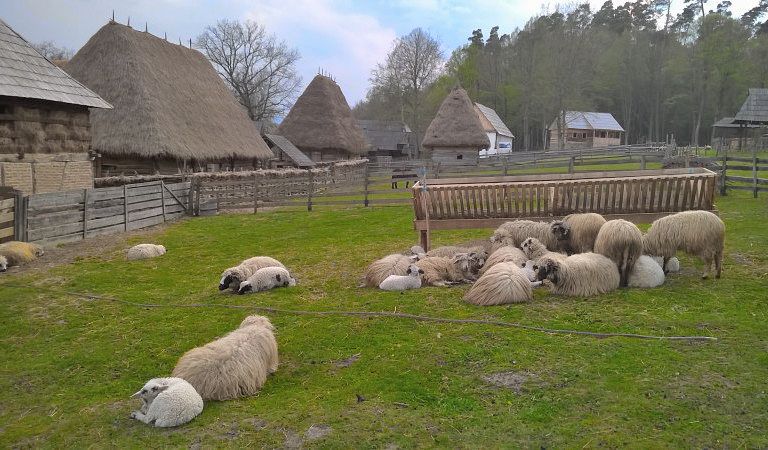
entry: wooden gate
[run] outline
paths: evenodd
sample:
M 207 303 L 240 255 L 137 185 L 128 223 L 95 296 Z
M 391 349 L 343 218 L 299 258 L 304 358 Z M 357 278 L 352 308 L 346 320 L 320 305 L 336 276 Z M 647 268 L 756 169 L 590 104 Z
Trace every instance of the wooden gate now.
M 0 187 L 0 243 L 17 239 L 17 223 L 19 218 L 18 209 L 18 205 L 21 198 L 20 192 L 8 187 Z

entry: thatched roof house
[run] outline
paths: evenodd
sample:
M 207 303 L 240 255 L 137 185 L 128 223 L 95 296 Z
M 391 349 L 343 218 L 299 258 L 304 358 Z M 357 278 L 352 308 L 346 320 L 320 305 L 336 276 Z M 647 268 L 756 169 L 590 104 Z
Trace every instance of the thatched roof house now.
M 490 141 L 465 90 L 457 85 L 446 97 L 442 103 L 435 117 L 427 128 L 422 144 L 426 154 L 436 161 L 454 163 L 459 161 L 463 163 L 477 161 L 479 150 L 489 147 Z
M 350 108 L 339 86 L 331 78 L 318 74 L 309 84 L 278 128 L 278 133 L 286 138 L 314 161 L 325 161 L 356 158 L 368 152 L 368 145 L 360 128 L 354 119 Z
M 94 149 L 103 155 L 102 167 L 110 170 L 111 174 L 127 171 L 173 173 L 183 169 L 218 169 L 253 168 L 273 155 L 246 114 L 205 57 L 197 51 L 111 21 L 100 29 L 68 63 L 65 68 L 71 75 L 109 101 L 115 108 L 110 111 L 94 111 L 91 117 Z

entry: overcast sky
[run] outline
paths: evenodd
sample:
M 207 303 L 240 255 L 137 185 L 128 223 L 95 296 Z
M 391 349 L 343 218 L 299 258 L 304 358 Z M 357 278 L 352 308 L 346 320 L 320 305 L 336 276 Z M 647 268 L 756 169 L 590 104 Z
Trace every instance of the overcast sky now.
M 0 17 L 30 42 L 52 41 L 58 45 L 77 50 L 111 17 L 113 9 L 117 21 L 125 24 L 129 15 L 132 27 L 143 30 L 146 22 L 151 33 L 162 37 L 165 33 L 173 42 L 193 40 L 207 26 L 222 18 L 255 20 L 302 53 L 299 68 L 305 86 L 320 68 L 331 73 L 340 85 L 351 106 L 364 97 L 371 69 L 386 56 L 395 38 L 417 27 L 426 29 L 438 38 L 447 57 L 454 48 L 465 43 L 472 30 L 481 27 L 486 36 L 492 26 L 498 25 L 502 34 L 521 26 L 533 15 L 544 10 L 553 10 L 557 2 L 542 5 L 536 1 L 516 0 L 367 0 L 87 0 L 0 0 Z M 734 16 L 740 14 L 757 4 L 759 0 L 732 0 Z M 593 10 L 598 9 L 605 0 L 590 0 Z M 673 10 L 680 10 L 684 0 L 673 0 Z M 709 0 L 708 8 L 714 9 L 718 0 Z M 618 0 L 614 4 L 624 3 Z

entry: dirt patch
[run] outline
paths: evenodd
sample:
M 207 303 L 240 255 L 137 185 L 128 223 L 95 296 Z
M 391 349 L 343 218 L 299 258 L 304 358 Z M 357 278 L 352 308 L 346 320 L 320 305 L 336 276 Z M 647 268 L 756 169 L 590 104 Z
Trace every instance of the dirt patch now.
M 336 362 L 336 367 L 343 368 L 345 368 L 350 366 L 360 358 L 361 354 L 359 353 L 351 356 L 345 359 Z
M 735 252 L 728 255 L 737 263 L 743 265 L 753 265 L 754 263 L 752 259 L 740 253 L 735 253 Z
M 324 424 L 312 424 L 305 433 L 305 438 L 310 441 L 318 440 L 328 435 L 332 432 L 332 428 L 328 425 Z
M 285 440 L 283 446 L 287 449 L 300 449 L 303 445 L 303 441 L 300 435 L 294 431 L 289 429 L 283 429 L 282 431 L 285 437 Z
M 486 383 L 499 387 L 509 389 L 518 394 L 520 394 L 523 390 L 524 384 L 528 381 L 538 377 L 534 374 L 529 372 L 518 372 L 511 371 L 507 372 L 501 372 L 484 376 L 483 379 Z
M 255 431 L 259 431 L 262 430 L 267 427 L 268 423 L 266 420 L 256 417 L 252 417 L 254 418 L 247 419 L 243 422 L 251 426 Z

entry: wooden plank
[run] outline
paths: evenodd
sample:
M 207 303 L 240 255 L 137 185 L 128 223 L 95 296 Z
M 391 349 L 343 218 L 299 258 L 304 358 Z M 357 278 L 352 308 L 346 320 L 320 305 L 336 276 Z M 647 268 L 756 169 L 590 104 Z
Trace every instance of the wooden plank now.
M 735 182 L 740 182 L 753 183 L 754 179 L 752 177 L 748 177 L 734 176 L 728 175 L 725 177 L 727 182 L 728 181 Z M 757 184 L 759 184 L 768 185 L 768 179 L 761 178 L 757 178 Z
M 161 199 L 161 195 L 160 191 L 155 193 L 138 195 L 136 196 L 130 196 L 129 192 L 128 203 L 129 205 L 132 204 Z
M 730 185 L 729 184 L 728 189 L 743 190 L 752 192 L 756 189 L 751 186 L 746 186 Z M 757 191 L 760 192 L 768 192 L 768 188 L 764 187 L 757 187 Z
M 160 181 L 145 184 L 137 185 L 127 185 L 127 189 L 129 197 L 139 196 L 142 195 L 156 193 L 160 193 L 162 187 Z
M 35 229 L 29 228 L 27 231 L 29 241 L 34 241 L 42 239 L 47 239 L 59 236 L 63 236 L 75 233 L 79 233 L 82 238 L 82 233 L 83 225 L 82 221 L 70 223 Z
M 648 203 L 645 210 L 646 213 L 656 211 L 656 199 L 657 187 L 659 183 L 659 179 L 652 179 L 650 183 L 650 191 L 648 195 L 649 199 L 648 198 Z
M 35 194 L 29 196 L 29 208 L 32 209 L 77 204 L 83 202 L 83 193 L 82 189 L 77 191 L 68 191 L 55 193 Z
M 0 223 L 10 222 L 14 222 L 15 215 L 13 211 L 9 211 L 11 212 L 0 212 Z
M 0 239 L 8 237 L 13 237 L 14 235 L 14 228 L 15 227 L 11 226 L 10 227 L 2 229 L 0 229 Z
M 59 224 L 64 224 L 68 223 L 81 222 L 84 209 L 80 208 L 72 211 L 57 212 L 44 215 L 40 214 L 28 217 L 27 222 L 27 226 L 31 229 L 45 228 Z
M 118 215 L 96 219 L 89 219 L 88 224 L 88 232 L 94 229 L 120 224 L 121 229 L 124 228 L 123 218 L 122 214 Z
M 159 207 L 162 207 L 162 200 L 158 198 L 158 199 L 150 201 L 145 201 L 140 203 L 128 204 L 128 212 L 138 211 L 140 210 Z M 247 199 L 242 199 L 243 202 L 247 201 Z M 226 199 L 229 200 L 231 199 Z
M 0 200 L 0 209 L 10 208 L 14 206 L 15 202 L 15 198 L 10 198 L 6 199 Z
M 105 200 L 109 200 L 118 199 L 122 200 L 123 192 L 123 186 L 115 187 L 99 188 L 93 189 L 89 196 L 90 199 L 95 202 Z
M 151 217 L 160 216 L 162 217 L 162 207 L 154 207 L 156 208 L 146 209 L 142 210 L 133 212 L 129 212 L 128 217 L 129 223 L 140 220 Z
M 93 229 L 89 229 L 86 236 L 87 238 L 103 235 L 113 234 L 123 232 L 124 225 L 123 225 L 122 221 L 117 225 L 115 225 L 98 228 Z
M 163 221 L 162 216 L 155 216 L 153 217 L 149 217 L 144 219 L 133 221 L 128 222 L 128 229 L 132 230 L 144 228 L 162 223 Z

